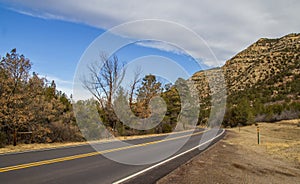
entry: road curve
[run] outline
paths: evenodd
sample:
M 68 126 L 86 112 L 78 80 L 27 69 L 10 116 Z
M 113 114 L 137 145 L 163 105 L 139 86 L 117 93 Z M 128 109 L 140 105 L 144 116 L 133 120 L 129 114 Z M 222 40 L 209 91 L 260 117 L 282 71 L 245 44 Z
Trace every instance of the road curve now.
M 225 130 L 218 130 L 216 136 L 207 137 L 212 130 L 197 129 L 193 132 L 187 132 L 175 133 L 168 137 L 165 135 L 131 140 L 125 141 L 131 146 L 125 146 L 116 141 L 101 143 L 97 143 L 92 146 L 88 145 L 61 148 L 39 151 L 26 152 L 24 153 L 0 155 L 0 179 L 1 183 L 12 183 L 16 184 L 20 183 L 24 184 L 28 183 L 32 184 L 39 183 L 93 183 L 153 183 L 187 161 L 194 156 L 200 153 L 203 149 L 216 142 L 223 137 Z M 180 144 L 184 145 L 169 157 L 166 153 Z M 152 164 L 148 163 L 164 155 L 165 153 L 167 157 Z M 126 164 L 127 161 L 137 162 L 141 163 L 146 162 L 142 165 L 138 165 Z M 117 162 L 107 158 L 108 157 L 116 158 L 124 163 Z M 202 135 L 206 132 L 206 138 Z M 181 143 L 186 140 L 185 144 Z M 199 145 L 200 138 L 202 139 Z

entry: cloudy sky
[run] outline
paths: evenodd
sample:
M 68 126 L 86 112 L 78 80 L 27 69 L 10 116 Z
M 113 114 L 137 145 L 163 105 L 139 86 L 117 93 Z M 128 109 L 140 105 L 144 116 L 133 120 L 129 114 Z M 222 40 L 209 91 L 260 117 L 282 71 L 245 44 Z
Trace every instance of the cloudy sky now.
M 155 19 L 173 22 L 192 31 L 204 40 L 220 62 L 216 64 L 205 57 L 205 53 L 198 55 L 199 46 L 193 38 L 186 35 L 182 35 L 181 41 L 186 52 L 199 59 L 205 64 L 211 67 L 220 65 L 261 37 L 280 37 L 290 33 L 300 31 L 300 0 L 254 0 L 250 1 L 232 0 L 191 0 L 187 1 L 163 0 L 154 0 L 150 1 L 142 0 L 135 1 L 131 0 L 62 0 L 0 0 L 0 6 L 1 16 L 0 20 L 1 26 L 0 38 L 3 42 L 0 47 L 0 54 L 2 55 L 14 47 L 23 52 L 36 63 L 36 70 L 48 76 L 66 83 L 70 82 L 80 56 L 93 40 L 107 30 L 126 22 L 145 19 Z M 170 31 L 168 24 L 163 24 L 157 29 L 153 29 L 149 26 L 139 26 L 132 35 L 133 29 L 123 29 L 124 34 L 144 38 L 155 31 L 162 38 L 179 40 L 178 32 Z M 156 42 L 148 43 L 148 47 L 180 54 L 177 48 Z M 52 56 L 59 51 L 64 51 L 60 58 Z M 54 63 L 60 67 L 48 67 L 46 63 Z M 47 44 L 50 51 L 35 51 L 44 48 Z M 33 42 L 27 45 L 23 42 Z M 65 72 L 60 69 L 63 68 Z

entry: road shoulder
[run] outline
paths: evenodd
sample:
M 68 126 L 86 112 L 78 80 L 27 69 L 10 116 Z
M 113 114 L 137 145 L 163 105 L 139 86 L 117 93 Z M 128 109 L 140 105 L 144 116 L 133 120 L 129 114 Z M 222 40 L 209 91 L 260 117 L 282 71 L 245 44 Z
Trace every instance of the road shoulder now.
M 225 138 L 217 143 L 206 151 L 198 155 L 163 178 L 157 182 L 158 184 L 173 183 L 241 183 L 298 183 L 300 180 L 300 165 L 299 163 L 276 157 L 272 157 L 263 147 L 255 146 L 257 148 L 242 146 L 231 140 L 237 140 L 242 137 L 235 131 L 228 130 Z

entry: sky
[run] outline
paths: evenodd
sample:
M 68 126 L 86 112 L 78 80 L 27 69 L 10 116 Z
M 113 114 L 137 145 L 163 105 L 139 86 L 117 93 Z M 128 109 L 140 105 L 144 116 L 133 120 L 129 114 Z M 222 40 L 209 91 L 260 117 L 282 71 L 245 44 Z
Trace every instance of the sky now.
M 273 38 L 280 37 L 300 30 L 300 0 L 288 0 L 284 1 L 276 0 L 255 0 L 251 1 L 231 0 L 218 1 L 214 0 L 192 0 L 188 1 L 178 0 L 151 1 L 141 0 L 137 1 L 129 0 L 125 1 L 119 0 L 66 0 L 62 1 L 56 0 L 0 0 L 0 55 L 3 56 L 13 48 L 17 48 L 18 53 L 23 54 L 31 60 L 33 64 L 32 70 L 56 82 L 58 89 L 70 94 L 72 93 L 72 83 L 78 64 L 89 47 L 106 32 L 120 25 L 121 29 L 116 32 L 121 36 L 125 36 L 140 40 L 147 38 L 156 38 L 161 41 L 146 41 L 133 43 L 115 52 L 122 61 L 129 62 L 143 56 L 156 55 L 171 59 L 177 62 L 190 74 L 199 70 L 219 66 L 239 52 L 262 37 Z M 121 25 L 127 22 L 145 19 L 164 21 L 155 23 L 146 21 L 142 24 L 129 27 Z M 195 39 L 196 34 L 200 39 Z M 202 40 L 201 45 L 198 40 Z

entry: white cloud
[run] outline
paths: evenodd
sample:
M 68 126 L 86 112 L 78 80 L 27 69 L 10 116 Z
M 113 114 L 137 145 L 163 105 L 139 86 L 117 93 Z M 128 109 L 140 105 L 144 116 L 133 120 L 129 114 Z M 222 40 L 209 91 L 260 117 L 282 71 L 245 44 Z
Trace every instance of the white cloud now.
M 174 46 L 170 44 L 164 42 L 154 41 L 144 41 L 142 42 L 137 42 L 136 45 L 144 47 L 153 48 L 168 52 L 171 52 L 179 55 L 188 54 L 186 53 L 182 50 L 181 49 Z
M 284 1 L 276 0 L 255 0 L 251 1 L 231 0 L 215 1 L 217 0 L 205 0 L 201 1 L 197 0 L 183 1 L 166 0 L 162 1 L 156 0 L 149 1 L 143 0 L 136 1 L 130 0 L 88 0 L 84 1 L 78 0 L 46 0 L 42 1 L 32 0 L 6 0 L 9 5 L 20 12 L 34 16 L 84 23 L 95 27 L 107 29 L 127 21 L 143 19 L 163 19 L 179 23 L 193 30 L 202 37 L 203 37 L 219 59 L 223 62 L 261 37 L 279 37 L 292 32 L 298 32 L 300 29 L 300 20 L 299 13 L 300 1 L 296 0 L 288 0 Z M 197 53 L 198 47 L 194 40 L 189 39 L 187 35 L 182 35 L 182 40 L 186 43 L 185 48 L 192 54 Z M 171 30 L 166 29 L 166 33 L 162 31 L 158 33 L 171 39 L 180 39 L 177 35 L 173 35 Z M 151 30 L 147 26 L 136 29 L 135 35 L 142 36 Z M 157 45 L 155 46 L 165 49 L 167 48 Z
M 48 75 L 39 74 L 40 77 L 43 77 L 47 79 L 47 81 L 51 83 L 54 79 L 56 85 L 56 89 L 63 92 L 68 95 L 69 98 L 72 93 L 73 95 L 73 81 L 67 81 L 54 76 Z
M 49 19 L 64 20 L 69 21 L 71 20 L 67 20 L 63 17 L 57 15 L 49 14 L 51 13 L 40 12 L 36 12 L 32 11 L 34 12 L 19 9 L 11 8 L 7 8 L 13 11 L 18 12 L 18 13 L 30 16 L 39 18 L 44 19 Z

